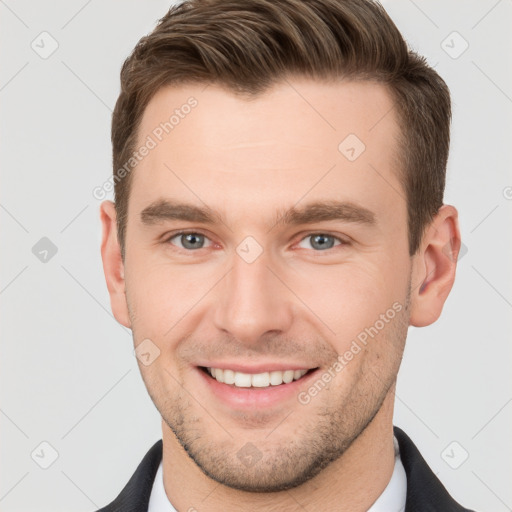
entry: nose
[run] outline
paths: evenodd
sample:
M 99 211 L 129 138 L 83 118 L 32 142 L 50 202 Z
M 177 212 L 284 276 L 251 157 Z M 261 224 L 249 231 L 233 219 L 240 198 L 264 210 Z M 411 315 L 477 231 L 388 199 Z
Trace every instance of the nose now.
M 264 335 L 274 334 L 283 334 L 289 330 L 293 320 L 293 295 L 283 282 L 283 276 L 279 276 L 279 272 L 270 266 L 264 252 L 256 261 L 249 263 L 236 254 L 233 256 L 233 268 L 222 281 L 218 291 L 217 302 L 214 317 L 215 326 L 224 332 L 229 334 L 242 343 L 256 346 Z

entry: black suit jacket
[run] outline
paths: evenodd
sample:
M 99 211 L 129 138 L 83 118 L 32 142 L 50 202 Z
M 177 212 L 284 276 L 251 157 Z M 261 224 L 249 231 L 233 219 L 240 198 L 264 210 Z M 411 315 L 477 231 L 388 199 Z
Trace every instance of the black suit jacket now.
M 405 512 L 472 512 L 457 503 L 448 493 L 442 484 L 431 470 L 410 438 L 398 427 L 394 427 L 394 432 L 399 444 L 401 458 L 407 477 L 407 491 Z M 162 440 L 158 440 L 152 447 L 145 456 L 129 481 L 114 501 L 96 512 L 147 512 L 148 505 L 154 479 L 162 457 Z

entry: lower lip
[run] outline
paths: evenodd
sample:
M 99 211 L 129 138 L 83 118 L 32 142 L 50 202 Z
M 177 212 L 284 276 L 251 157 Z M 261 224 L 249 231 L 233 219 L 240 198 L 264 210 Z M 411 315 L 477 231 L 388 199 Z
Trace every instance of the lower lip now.
M 213 395 L 232 408 L 243 410 L 247 410 L 257 408 L 267 408 L 281 403 L 292 398 L 296 399 L 299 393 L 309 381 L 315 377 L 318 371 L 318 368 L 306 374 L 300 379 L 287 384 L 284 383 L 280 385 L 261 388 L 253 387 L 244 388 L 219 382 L 204 371 L 196 367 L 197 371 Z

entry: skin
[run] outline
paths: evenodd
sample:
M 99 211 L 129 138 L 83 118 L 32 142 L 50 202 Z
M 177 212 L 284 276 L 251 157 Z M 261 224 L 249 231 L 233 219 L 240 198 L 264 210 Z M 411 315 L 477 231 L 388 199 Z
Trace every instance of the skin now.
M 145 385 L 162 418 L 164 483 L 167 495 L 176 509 L 206 511 L 245 510 L 314 510 L 367 511 L 388 484 L 394 465 L 392 420 L 395 386 L 409 324 L 420 328 L 436 321 L 453 284 L 460 239 L 456 208 L 445 204 L 425 231 L 419 250 L 412 258 L 408 253 L 405 193 L 395 173 L 395 138 L 399 130 L 390 95 L 382 84 L 345 82 L 326 83 L 297 78 L 283 82 L 250 101 L 212 84 L 161 88 L 153 98 L 144 113 L 139 132 L 140 142 L 192 95 L 199 103 L 138 165 L 134 172 L 128 211 L 125 260 L 121 259 L 114 204 L 106 200 L 100 207 L 103 230 L 102 255 L 112 309 L 117 321 L 132 329 L 135 347 L 148 337 L 161 353 L 149 366 L 138 363 Z M 276 406 L 241 411 L 228 406 L 207 387 L 196 367 L 202 360 L 250 362 L 291 361 L 325 371 L 350 348 L 352 341 L 397 302 L 403 307 L 308 404 L 301 404 L 295 395 Z M 375 226 L 335 219 L 300 225 L 275 225 L 281 209 L 327 200 L 350 201 L 375 212 Z M 140 212 L 160 199 L 177 200 L 198 206 L 207 206 L 224 217 L 213 225 L 170 218 L 144 224 Z M 364 142 L 366 150 L 352 163 L 337 148 L 351 132 Z M 250 264 L 235 249 L 248 236 L 254 237 L 264 252 Z M 263 457 L 250 468 L 242 464 L 236 453 L 250 441 Z M 182 228 L 207 237 L 194 240 L 199 249 L 186 247 L 187 240 L 173 234 Z M 322 233 L 333 246 L 323 250 L 311 237 Z M 452 259 L 446 256 L 451 245 Z

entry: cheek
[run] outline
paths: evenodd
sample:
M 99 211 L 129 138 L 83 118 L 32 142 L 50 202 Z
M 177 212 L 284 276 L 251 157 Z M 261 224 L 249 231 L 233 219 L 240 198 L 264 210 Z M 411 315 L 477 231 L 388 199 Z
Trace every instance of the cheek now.
M 137 342 L 147 337 L 152 339 L 169 341 L 172 337 L 171 333 L 176 330 L 175 326 L 180 326 L 182 320 L 187 319 L 193 314 L 196 306 L 215 283 L 215 271 L 211 265 L 173 265 L 149 253 L 142 252 L 138 254 L 133 254 L 126 266 L 126 292 L 131 315 L 134 335 Z
M 295 304 L 301 321 L 307 318 L 328 339 L 334 339 L 340 349 L 362 330 L 371 325 L 397 300 L 402 300 L 405 287 L 405 265 L 394 264 L 395 257 L 383 248 L 361 255 L 349 256 L 345 262 L 331 265 L 301 261 L 275 262 L 271 265 L 286 285 L 282 287 L 282 300 Z M 229 263 L 222 259 L 194 264 L 172 264 L 155 252 L 141 250 L 132 253 L 126 264 L 127 293 L 137 342 L 145 337 L 169 340 L 171 329 L 175 333 L 190 324 L 190 319 L 205 313 L 205 304 L 213 308 L 218 303 L 211 298 L 219 293 L 218 282 L 229 267 Z
M 321 265 L 295 266 L 293 273 L 289 273 L 287 281 L 290 287 L 306 306 L 330 329 L 326 334 L 330 338 L 334 338 L 341 348 L 362 330 L 372 324 L 397 300 L 401 300 L 405 286 L 402 282 L 402 277 L 398 278 L 392 274 L 388 265 L 382 265 L 382 261 L 375 262 L 369 257 L 362 260 L 355 260 L 337 265 Z

